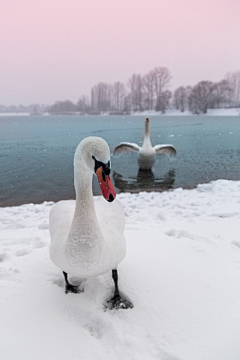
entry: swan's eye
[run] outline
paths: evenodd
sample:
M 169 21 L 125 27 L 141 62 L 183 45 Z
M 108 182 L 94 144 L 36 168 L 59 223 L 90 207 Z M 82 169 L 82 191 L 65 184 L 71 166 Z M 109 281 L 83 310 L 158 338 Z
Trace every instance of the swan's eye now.
M 105 175 L 109 175 L 111 171 L 110 164 L 110 160 L 107 164 L 103 164 L 103 171 Z
M 104 180 L 105 176 L 105 175 L 109 175 L 111 170 L 110 169 L 110 162 L 109 160 L 107 164 L 102 163 L 104 162 L 99 161 L 93 156 L 91 157 L 94 159 L 95 163 L 95 174 L 97 170 L 100 167 L 102 167 L 103 177 Z

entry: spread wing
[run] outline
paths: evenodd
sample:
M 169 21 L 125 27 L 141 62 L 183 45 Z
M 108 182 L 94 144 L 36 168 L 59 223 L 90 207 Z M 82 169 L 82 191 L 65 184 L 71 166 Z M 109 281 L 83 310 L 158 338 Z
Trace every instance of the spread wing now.
M 140 148 L 141 149 L 137 144 L 133 143 L 126 142 L 122 142 L 117 146 L 115 147 L 114 151 L 114 155 L 119 155 L 123 153 L 130 152 L 139 152 Z
M 155 152 L 156 150 L 156 154 L 163 154 L 173 157 L 171 156 L 176 156 L 177 152 L 175 148 L 170 144 L 166 144 L 164 145 L 158 145 L 154 146 Z

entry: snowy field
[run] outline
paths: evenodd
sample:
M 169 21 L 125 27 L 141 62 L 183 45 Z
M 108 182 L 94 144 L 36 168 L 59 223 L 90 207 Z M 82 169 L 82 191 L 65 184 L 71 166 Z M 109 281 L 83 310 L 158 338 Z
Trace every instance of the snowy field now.
M 0 208 L 0 280 L 1 294 L 0 298 L 1 316 L 0 326 L 1 340 L 0 360 L 116 360 L 146 360 L 150 359 L 169 360 L 240 360 L 240 181 L 219 180 L 210 184 L 200 185 L 194 190 L 177 190 L 160 193 L 121 194 L 117 196 L 124 205 L 126 213 L 126 225 L 127 255 L 119 267 L 119 289 L 130 298 L 134 305 L 132 310 L 104 311 L 103 303 L 111 294 L 113 287 L 111 273 L 83 282 L 85 293 L 65 295 L 63 287 L 63 280 L 60 270 L 49 260 L 49 245 L 48 216 L 52 203 L 44 203 L 40 205 L 27 204 L 19 207 Z
M 162 114 L 153 110 L 140 112 L 135 112 L 130 115 L 135 116 L 162 116 L 160 115 L 169 116 L 193 116 L 195 115 L 191 112 L 187 110 L 183 112 L 179 111 L 181 110 L 175 110 L 177 109 L 171 110 L 170 109 L 165 112 L 167 113 Z M 200 115 L 213 116 L 240 116 L 240 108 L 228 108 L 230 109 L 224 108 L 220 108 L 218 109 L 208 109 L 207 114 L 202 114 Z M 31 114 L 29 113 L 0 113 L 0 117 L 3 116 L 28 116 Z M 49 113 L 44 113 L 43 116 L 49 115 Z M 103 115 L 107 115 L 105 112 Z
M 162 116 L 160 115 L 167 116 L 199 116 L 194 114 L 188 110 L 181 112 L 180 110 L 172 109 L 174 110 L 169 109 L 165 112 L 167 113 L 162 114 L 153 110 L 152 111 L 136 112 L 132 113 L 133 116 L 137 116 L 141 115 L 146 116 Z M 240 108 L 221 108 L 217 109 L 209 109 L 207 110 L 207 114 L 199 114 L 202 116 L 240 116 Z

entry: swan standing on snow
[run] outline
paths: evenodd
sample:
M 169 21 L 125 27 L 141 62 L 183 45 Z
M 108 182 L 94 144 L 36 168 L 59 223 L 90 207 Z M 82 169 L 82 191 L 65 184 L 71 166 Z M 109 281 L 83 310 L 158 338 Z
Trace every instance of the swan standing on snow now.
M 138 152 L 138 162 L 140 170 L 150 170 L 154 164 L 155 160 L 157 154 L 163 154 L 171 156 L 176 156 L 176 150 L 173 146 L 169 144 L 161 145 L 156 145 L 152 147 L 150 136 L 149 122 L 149 118 L 146 118 L 145 123 L 145 130 L 143 143 L 142 147 L 141 147 L 134 143 L 125 142 L 121 142 L 118 146 L 115 147 L 114 151 L 114 155 L 119 155 L 126 152 Z
M 49 226 L 51 238 L 50 255 L 52 262 L 62 270 L 65 280 L 65 293 L 71 292 L 76 293 L 80 292 L 77 287 L 70 284 L 68 280 L 68 274 L 83 278 L 94 277 L 105 273 L 111 270 L 115 286 L 115 290 L 113 298 L 108 301 L 106 307 L 111 308 L 132 308 L 133 306 L 130 302 L 120 296 L 118 288 L 118 278 L 117 267 L 121 260 L 125 257 L 126 251 L 126 245 L 123 233 L 124 229 L 125 216 L 122 204 L 117 200 L 113 202 L 116 196 L 110 177 L 110 151 L 107 143 L 102 139 L 98 137 L 88 137 L 81 141 L 76 150 L 74 157 L 74 182 L 76 193 L 76 201 L 72 200 L 59 202 L 51 209 L 50 213 Z M 108 201 L 107 203 L 101 196 L 94 200 L 92 192 L 92 176 L 94 172 L 96 174 L 104 197 Z

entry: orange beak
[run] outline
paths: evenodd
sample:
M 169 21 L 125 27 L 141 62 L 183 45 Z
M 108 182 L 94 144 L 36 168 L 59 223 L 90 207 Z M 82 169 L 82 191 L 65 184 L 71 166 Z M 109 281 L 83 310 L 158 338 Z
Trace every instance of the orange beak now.
M 104 197 L 107 201 L 111 202 L 115 199 L 116 195 L 113 185 L 111 180 L 110 175 L 106 175 L 103 173 L 103 169 L 101 165 L 97 170 L 96 173 L 101 189 L 102 193 Z

